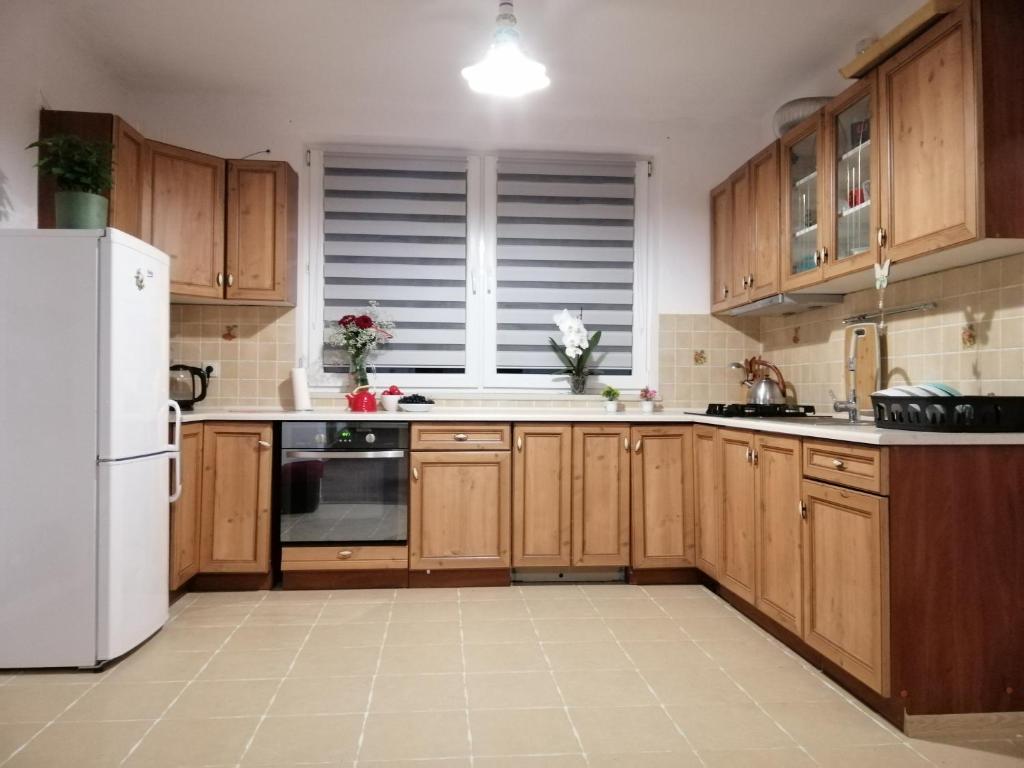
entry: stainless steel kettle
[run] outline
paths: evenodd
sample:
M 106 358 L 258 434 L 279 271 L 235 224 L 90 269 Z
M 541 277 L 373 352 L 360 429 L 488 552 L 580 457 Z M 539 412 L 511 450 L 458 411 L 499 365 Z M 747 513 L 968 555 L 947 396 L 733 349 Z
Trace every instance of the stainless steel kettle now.
M 756 356 L 739 363 L 733 363 L 730 368 L 744 370 L 746 374 L 744 379 L 741 383 L 748 388 L 747 403 L 765 405 L 784 404 L 786 400 L 786 385 L 784 377 L 776 366 Z M 778 378 L 772 378 L 773 373 Z

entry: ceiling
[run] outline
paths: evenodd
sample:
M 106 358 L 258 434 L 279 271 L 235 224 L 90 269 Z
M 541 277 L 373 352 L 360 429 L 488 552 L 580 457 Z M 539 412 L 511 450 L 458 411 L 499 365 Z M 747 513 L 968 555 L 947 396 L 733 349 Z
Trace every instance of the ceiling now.
M 458 75 L 460 68 L 477 60 L 486 49 L 498 3 L 489 0 L 63 0 L 63 21 L 128 88 L 156 92 L 230 93 L 263 99 L 279 97 L 308 103 L 325 100 L 361 106 L 393 104 L 465 110 L 482 97 L 470 93 Z M 526 51 L 547 65 L 553 84 L 547 91 L 529 97 L 532 107 L 553 114 L 628 116 L 634 119 L 719 121 L 764 119 L 784 98 L 812 94 L 800 90 L 826 84 L 838 87 L 837 65 L 852 57 L 857 39 L 882 33 L 917 6 L 921 0 L 548 0 L 520 0 L 515 4 Z

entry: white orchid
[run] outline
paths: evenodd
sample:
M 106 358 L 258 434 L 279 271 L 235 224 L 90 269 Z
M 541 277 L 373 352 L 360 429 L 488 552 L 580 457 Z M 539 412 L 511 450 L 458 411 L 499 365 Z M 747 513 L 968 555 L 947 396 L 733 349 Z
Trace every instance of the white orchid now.
M 596 332 L 592 338 L 589 337 L 587 329 L 582 320 L 582 316 L 572 316 L 566 308 L 554 315 L 553 320 L 561 332 L 561 347 L 551 338 L 550 342 L 554 350 L 561 358 L 566 367 L 564 372 L 569 374 L 574 380 L 578 378 L 583 382 L 587 373 L 586 367 L 592 347 L 596 347 L 600 339 L 600 331 Z

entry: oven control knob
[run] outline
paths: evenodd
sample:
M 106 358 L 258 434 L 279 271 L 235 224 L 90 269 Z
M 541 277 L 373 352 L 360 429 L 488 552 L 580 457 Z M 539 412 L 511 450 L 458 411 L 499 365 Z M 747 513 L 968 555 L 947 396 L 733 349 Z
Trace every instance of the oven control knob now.
M 374 444 L 376 442 L 376 438 L 375 434 L 371 432 L 366 435 L 365 439 L 366 443 L 370 444 Z

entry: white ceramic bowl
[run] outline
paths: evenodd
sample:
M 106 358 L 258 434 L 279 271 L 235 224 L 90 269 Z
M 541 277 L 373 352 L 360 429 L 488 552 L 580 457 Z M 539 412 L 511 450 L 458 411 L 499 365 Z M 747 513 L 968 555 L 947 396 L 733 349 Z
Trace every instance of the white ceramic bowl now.
M 394 412 L 398 410 L 401 395 L 385 395 L 381 395 L 381 402 L 385 411 Z
M 435 405 L 431 403 L 399 403 L 400 410 L 407 412 L 428 412 L 432 410 Z

